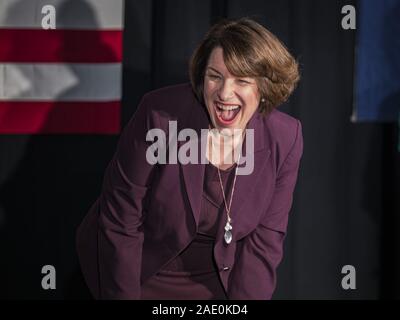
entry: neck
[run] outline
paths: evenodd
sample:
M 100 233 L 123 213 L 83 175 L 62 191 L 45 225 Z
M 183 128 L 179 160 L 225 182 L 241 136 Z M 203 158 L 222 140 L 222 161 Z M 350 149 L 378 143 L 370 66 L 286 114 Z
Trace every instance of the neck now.
M 207 152 L 206 156 L 209 161 L 216 166 L 222 169 L 228 168 L 238 161 L 240 155 L 245 134 L 245 130 L 235 129 L 232 135 L 223 135 L 219 130 L 210 128 L 207 141 Z

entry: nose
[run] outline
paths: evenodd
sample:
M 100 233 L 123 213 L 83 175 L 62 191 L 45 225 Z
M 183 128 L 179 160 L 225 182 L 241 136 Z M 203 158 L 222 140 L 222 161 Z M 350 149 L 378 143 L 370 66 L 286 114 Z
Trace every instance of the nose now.
M 229 101 L 234 95 L 234 87 L 233 83 L 227 80 L 226 80 L 222 82 L 218 91 L 218 98 L 222 101 Z

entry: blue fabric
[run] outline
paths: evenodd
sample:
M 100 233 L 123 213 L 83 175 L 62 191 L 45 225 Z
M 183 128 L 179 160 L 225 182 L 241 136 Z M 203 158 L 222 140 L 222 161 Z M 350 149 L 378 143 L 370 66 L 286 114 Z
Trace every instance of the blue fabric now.
M 359 121 L 393 121 L 397 122 L 399 118 L 400 102 L 400 0 L 360 0 L 357 13 L 358 22 L 357 27 L 356 67 L 355 88 L 355 119 Z

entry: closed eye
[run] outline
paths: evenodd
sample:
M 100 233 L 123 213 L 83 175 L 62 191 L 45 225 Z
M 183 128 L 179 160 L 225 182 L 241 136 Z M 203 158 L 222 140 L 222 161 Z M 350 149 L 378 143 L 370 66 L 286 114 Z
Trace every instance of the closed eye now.
M 220 79 L 221 77 L 217 75 L 213 74 L 207 74 L 208 77 L 212 79 Z
M 238 82 L 241 84 L 250 84 L 252 83 L 248 81 L 243 79 L 238 79 Z

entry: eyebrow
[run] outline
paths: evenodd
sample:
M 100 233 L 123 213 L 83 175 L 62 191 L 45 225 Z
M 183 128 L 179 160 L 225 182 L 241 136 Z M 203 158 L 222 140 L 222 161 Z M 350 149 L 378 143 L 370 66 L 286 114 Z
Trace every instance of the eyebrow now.
M 218 70 L 213 67 L 209 67 L 211 66 L 207 67 L 206 69 L 210 69 L 215 72 L 221 75 L 222 75 L 222 73 L 218 71 Z M 237 77 L 240 78 L 252 78 L 248 76 L 247 77 L 245 76 L 243 77 Z
M 218 73 L 218 74 L 222 75 L 223 74 L 216 69 L 212 67 L 207 67 L 207 69 L 209 69 L 213 70 L 213 71 Z

